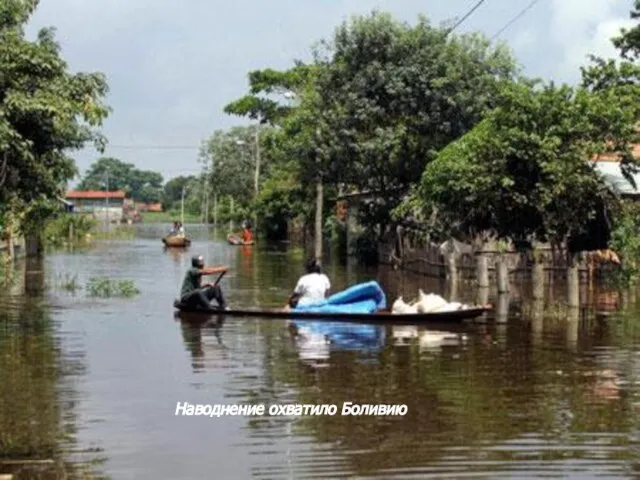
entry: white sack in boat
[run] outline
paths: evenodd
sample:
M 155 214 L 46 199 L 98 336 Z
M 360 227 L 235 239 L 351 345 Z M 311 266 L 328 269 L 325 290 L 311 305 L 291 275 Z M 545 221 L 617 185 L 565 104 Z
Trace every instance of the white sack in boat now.
M 449 302 L 439 307 L 434 310 L 431 311 L 433 312 L 447 312 L 461 310 L 464 306 L 462 303 L 458 302 Z
M 435 311 L 440 308 L 444 306 L 448 303 L 445 299 L 440 296 L 436 294 L 425 294 L 420 288 L 418 301 L 415 305 L 418 313 L 427 313 Z
M 417 313 L 417 309 L 414 305 L 410 305 L 404 302 L 402 295 L 392 304 L 392 313 L 400 314 L 413 313 Z

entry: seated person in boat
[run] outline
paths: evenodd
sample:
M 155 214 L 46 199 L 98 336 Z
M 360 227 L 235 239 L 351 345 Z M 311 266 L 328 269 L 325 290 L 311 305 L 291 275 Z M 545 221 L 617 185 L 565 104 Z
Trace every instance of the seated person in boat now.
M 315 258 L 308 261 L 306 268 L 306 274 L 299 279 L 295 288 L 289 299 L 288 306 L 294 308 L 298 305 L 302 305 L 314 303 L 325 299 L 330 289 L 330 282 L 328 277 L 323 272 L 320 264 Z
M 168 236 L 172 236 L 176 235 L 178 230 L 178 226 L 179 222 L 178 221 L 174 221 L 171 229 L 168 234 Z
M 221 310 L 226 310 L 226 303 L 220 286 L 209 284 L 201 285 L 202 276 L 218 274 L 227 271 L 229 267 L 223 266 L 219 266 L 205 267 L 203 256 L 194 256 L 192 259 L 192 267 L 187 271 L 182 285 L 180 302 L 191 307 L 197 307 L 207 309 L 211 308 L 211 300 L 215 299 L 218 305 Z
M 175 234 L 177 236 L 184 237 L 185 235 L 185 231 L 182 223 L 181 222 L 177 222 L 177 230 Z

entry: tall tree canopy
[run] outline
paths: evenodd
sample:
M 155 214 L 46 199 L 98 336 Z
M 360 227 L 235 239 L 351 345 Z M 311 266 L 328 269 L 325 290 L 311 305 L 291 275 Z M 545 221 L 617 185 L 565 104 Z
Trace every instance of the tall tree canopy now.
M 514 78 L 517 69 L 511 53 L 503 47 L 492 48 L 489 41 L 480 35 L 446 35 L 447 29 L 433 27 L 422 16 L 414 26 L 396 21 L 388 14 L 374 13 L 344 23 L 338 27 L 331 42 L 324 42 L 324 52 L 317 53 L 317 62 L 322 66 L 314 83 L 315 112 L 318 119 L 316 135 L 324 153 L 321 167 L 326 179 L 335 183 L 343 182 L 361 190 L 376 190 L 381 201 L 378 222 L 387 222 L 389 212 L 413 183 L 417 182 L 427 163 L 433 159 L 439 150 L 474 127 L 493 102 L 502 82 Z
M 206 167 L 211 193 L 232 197 L 239 203 L 246 205 L 252 199 L 254 190 L 254 179 L 256 160 L 256 149 L 261 141 L 259 137 L 257 127 L 235 127 L 227 131 L 217 130 L 203 143 L 200 153 L 200 159 Z
M 468 237 L 487 232 L 502 238 L 548 240 L 558 244 L 585 235 L 591 223 L 613 199 L 608 189 L 589 161 L 596 153 L 608 150 L 607 138 L 615 138 L 616 132 L 624 130 L 631 119 L 617 114 L 628 106 L 623 103 L 610 104 L 611 99 L 585 90 L 550 84 L 537 88 L 528 83 L 506 85 L 495 109 L 472 131 L 442 150 L 437 159 L 426 167 L 418 193 L 418 203 L 427 215 L 436 210 L 447 233 L 461 233 Z M 609 238 L 602 238 L 596 248 L 602 248 Z
M 291 102 L 300 91 L 316 73 L 316 67 L 312 65 L 306 65 L 297 60 L 294 67 L 285 71 L 271 69 L 258 70 L 249 72 L 249 94 L 225 106 L 224 113 L 241 116 L 272 125 L 278 125 L 292 113 L 295 107 Z M 279 101 L 276 97 L 281 97 Z
M 173 178 L 166 182 L 163 189 L 163 195 L 162 199 L 165 210 L 169 210 L 175 207 L 181 201 L 183 188 L 187 192 L 190 186 L 194 184 L 198 181 L 196 177 L 192 175 L 188 176 L 180 176 Z
M 636 59 L 640 58 L 640 24 L 639 24 L 630 29 L 623 29 L 620 35 L 613 39 L 614 46 L 618 48 L 623 58 L 630 59 Z M 634 20 L 640 20 L 640 0 L 634 0 L 634 5 L 630 13 L 630 18 Z
M 64 191 L 66 184 L 76 174 L 76 167 L 68 151 L 83 148 L 87 142 L 93 141 L 100 150 L 105 140 L 96 130 L 110 111 L 102 101 L 107 92 L 105 77 L 99 73 L 70 73 L 55 37 L 53 27 L 40 30 L 35 41 L 26 39 L 24 27 L 39 3 L 35 0 L 3 0 L 0 4 L 0 206 L 18 211 L 48 202 Z
M 137 169 L 134 164 L 122 162 L 118 159 L 109 157 L 102 157 L 93 163 L 80 182 L 78 189 L 83 190 L 106 190 L 108 181 L 109 190 L 123 190 L 135 200 L 143 202 L 158 202 L 162 200 L 163 186 L 163 176 L 157 172 Z

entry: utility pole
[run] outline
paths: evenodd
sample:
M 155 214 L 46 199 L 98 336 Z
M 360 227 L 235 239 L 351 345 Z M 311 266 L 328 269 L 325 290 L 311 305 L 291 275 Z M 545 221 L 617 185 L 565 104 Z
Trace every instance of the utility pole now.
M 184 224 L 184 204 L 185 192 L 185 188 L 183 185 L 182 189 L 181 200 L 181 223 Z
M 208 183 L 205 188 L 205 225 L 209 226 L 209 188 Z
M 323 191 L 323 183 L 321 175 L 318 175 L 316 183 L 316 200 L 315 223 L 315 259 L 321 262 L 323 257 L 323 204 L 324 200 Z
M 260 147 L 260 125 L 258 124 L 255 134 L 255 176 L 254 181 L 255 197 L 256 202 L 258 197 L 259 191 L 259 184 L 261 156 Z M 258 216 L 256 211 L 254 214 L 254 228 L 258 228 Z
M 255 195 L 257 199 L 259 191 L 260 162 L 261 161 L 260 156 L 260 147 L 259 126 L 258 126 L 255 133 L 255 170 L 254 185 Z
M 106 170 L 106 217 L 106 221 L 107 233 L 110 229 L 109 218 L 109 172 L 110 171 Z
M 217 193 L 214 193 L 214 220 L 213 218 L 214 227 L 217 227 L 218 221 L 217 223 L 218 205 L 218 197 Z

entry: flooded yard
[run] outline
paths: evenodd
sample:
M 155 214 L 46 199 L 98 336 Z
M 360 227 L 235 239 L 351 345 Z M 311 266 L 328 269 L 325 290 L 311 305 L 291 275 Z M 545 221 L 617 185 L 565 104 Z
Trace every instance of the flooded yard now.
M 162 226 L 143 226 L 136 238 L 99 242 L 87 249 L 48 254 L 42 265 L 30 264 L 28 276 L 20 275 L 0 293 L 0 474 L 13 472 L 16 479 L 80 477 L 79 469 L 112 479 L 153 479 L 462 478 L 562 477 L 567 478 L 632 478 L 640 475 L 640 315 L 630 312 L 600 320 L 586 320 L 572 326 L 562 319 L 548 317 L 541 326 L 516 316 L 500 326 L 492 323 L 448 326 L 334 325 L 335 342 L 294 342 L 283 320 L 232 318 L 205 321 L 176 317 L 172 305 L 192 255 L 204 253 L 207 264 L 225 264 L 231 267 L 221 284 L 231 306 L 281 306 L 303 271 L 305 257 L 299 250 L 282 246 L 235 247 L 224 242 L 224 232 L 196 231 L 189 250 L 164 250 L 160 240 Z M 325 267 L 336 291 L 356 282 L 377 279 L 393 301 L 396 296 L 416 297 L 418 288 L 439 293 L 444 286 L 437 280 L 411 276 L 383 268 L 371 270 L 331 263 Z M 196 404 L 336 404 L 337 416 L 175 416 L 177 402 Z M 133 280 L 140 294 L 132 298 L 92 298 L 81 288 L 93 277 Z M 344 416 L 339 414 L 344 401 L 356 404 L 405 404 L 405 416 Z M 461 294 L 473 301 L 473 291 L 464 287 Z

